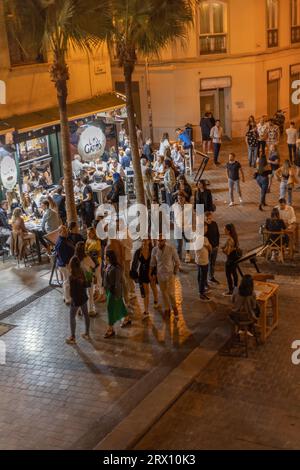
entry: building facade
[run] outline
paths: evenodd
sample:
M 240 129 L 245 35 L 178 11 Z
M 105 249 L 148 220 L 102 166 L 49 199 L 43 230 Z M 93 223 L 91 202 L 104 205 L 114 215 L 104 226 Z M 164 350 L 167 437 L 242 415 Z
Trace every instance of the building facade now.
M 300 0 L 202 0 L 195 13 L 195 21 L 185 48 L 178 45 L 170 47 L 162 53 L 160 59 L 152 58 L 148 65 L 141 59 L 134 74 L 134 89 L 137 112 L 137 120 L 142 126 L 145 136 L 149 135 L 149 120 L 152 114 L 154 140 L 158 142 L 163 132 L 168 132 L 174 138 L 174 129 L 187 123 L 192 123 L 194 128 L 194 140 L 200 140 L 199 118 L 207 111 L 212 111 L 215 117 L 221 119 L 226 135 L 230 138 L 244 135 L 247 118 L 252 114 L 258 118 L 262 115 L 273 116 L 278 109 L 285 110 L 287 119 L 299 120 L 300 107 L 291 103 L 292 83 L 300 78 Z M 123 91 L 123 78 L 116 64 L 112 62 L 113 83 L 116 90 Z
M 42 56 L 39 50 L 25 51 L 10 30 L 4 16 L 3 1 L 0 0 L 0 65 L 1 97 L 4 93 L 2 88 L 6 87 L 6 97 L 5 104 L 0 104 L 0 118 L 23 114 L 42 109 L 49 108 L 57 104 L 55 87 L 50 80 L 49 71 L 51 56 L 47 51 Z M 105 46 L 92 55 L 81 51 L 70 51 L 68 62 L 70 71 L 69 90 L 69 101 L 78 101 L 89 98 L 98 94 L 108 92 L 112 90 L 111 70 L 109 57 Z

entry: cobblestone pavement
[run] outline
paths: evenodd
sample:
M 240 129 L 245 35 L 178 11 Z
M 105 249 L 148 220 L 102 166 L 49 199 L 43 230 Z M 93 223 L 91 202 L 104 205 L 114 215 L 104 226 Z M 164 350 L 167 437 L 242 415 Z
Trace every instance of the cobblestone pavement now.
M 135 447 L 138 449 L 300 449 L 300 366 L 293 365 L 291 361 L 291 344 L 296 339 L 300 339 L 299 293 L 299 256 L 294 262 L 281 266 L 260 262 L 264 272 L 273 272 L 280 286 L 280 324 L 264 345 L 257 348 L 253 345 L 248 359 L 228 357 L 217 355 L 189 388 L 141 440 Z M 218 207 L 218 221 L 228 222 L 231 213 L 231 221 L 235 223 L 238 229 L 242 247 L 246 249 L 258 245 L 260 240 L 257 230 L 258 225 L 264 221 L 267 216 L 257 210 L 258 189 L 255 181 L 250 179 L 253 171 L 246 168 L 247 184 L 242 185 L 244 205 L 225 209 L 226 185 L 222 168 L 207 174 L 215 193 L 217 189 Z M 270 206 L 276 203 L 278 196 L 278 182 L 274 184 L 267 201 Z M 299 218 L 299 192 L 294 192 L 294 207 Z M 238 155 L 242 147 L 238 144 L 235 148 Z M 285 147 L 281 146 L 282 156 L 286 153 Z
M 64 341 L 69 331 L 68 309 L 62 303 L 61 290 L 55 289 L 2 319 L 1 313 L 47 284 L 47 269 L 18 270 L 9 262 L 0 268 L 0 292 L 3 302 L 0 307 L 1 323 L 14 326 L 0 338 L 5 341 L 7 352 L 7 364 L 0 367 L 0 449 L 46 449 L 93 448 L 102 437 L 140 401 L 207 335 L 226 317 L 228 303 L 221 295 L 225 287 L 222 256 L 216 272 L 223 284 L 213 291 L 213 303 L 200 304 L 197 294 L 195 266 L 186 264 L 177 284 L 177 298 L 183 300 L 178 327 L 172 321 L 164 323 L 159 312 L 152 310 L 150 321 L 141 322 L 141 298 L 136 299 L 133 328 L 117 331 L 117 337 L 109 341 L 103 339 L 106 317 L 104 304 L 98 305 L 98 317 L 92 320 L 92 342 L 79 341 L 76 347 L 67 346 Z M 280 268 L 269 265 L 265 268 L 278 274 L 277 280 L 281 285 L 281 319 L 279 329 L 275 331 L 265 346 L 252 350 L 248 360 L 222 357 L 216 357 L 190 388 L 152 429 L 139 444 L 138 448 L 244 448 L 299 447 L 300 406 L 299 399 L 300 369 L 290 364 L 290 344 L 298 335 L 300 324 L 296 307 L 299 295 L 297 274 L 300 264 L 290 263 Z M 259 212 L 257 206 L 259 192 L 250 170 L 246 168 L 247 182 L 243 187 L 244 206 L 226 207 L 227 189 L 224 167 L 209 170 L 206 175 L 217 200 L 217 219 L 220 225 L 233 221 L 237 226 L 243 249 L 253 248 L 260 243 L 258 227 L 268 215 Z M 275 182 L 268 204 L 273 205 L 278 199 L 278 184 Z M 241 143 L 235 143 L 233 147 L 238 155 L 241 151 Z M 83 331 L 82 320 L 78 319 L 78 330 Z M 296 206 L 299 205 L 299 193 L 295 193 Z M 230 144 L 226 144 L 224 155 Z

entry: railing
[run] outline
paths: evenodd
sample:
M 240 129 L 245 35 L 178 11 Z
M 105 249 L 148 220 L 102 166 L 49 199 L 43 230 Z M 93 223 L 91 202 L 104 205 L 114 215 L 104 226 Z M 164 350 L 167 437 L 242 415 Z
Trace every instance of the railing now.
M 215 34 L 211 35 L 201 35 L 200 38 L 200 54 L 213 54 L 226 53 L 227 51 L 227 34 Z
M 279 37 L 278 33 L 278 29 L 270 29 L 267 31 L 268 43 L 268 48 L 277 47 L 278 47 L 278 37 Z
M 292 44 L 300 42 L 300 25 L 298 26 L 292 26 L 291 29 L 291 42 Z

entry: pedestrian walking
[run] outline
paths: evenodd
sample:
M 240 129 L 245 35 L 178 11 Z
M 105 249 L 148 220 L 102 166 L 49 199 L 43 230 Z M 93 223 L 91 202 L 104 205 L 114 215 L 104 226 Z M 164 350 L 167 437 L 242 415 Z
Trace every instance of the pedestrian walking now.
M 87 286 L 87 283 L 84 272 L 83 272 L 79 258 L 77 256 L 73 256 L 70 262 L 70 276 L 69 280 L 70 284 L 70 295 L 71 299 L 70 314 L 70 320 L 71 336 L 65 340 L 67 344 L 76 344 L 76 315 L 79 309 L 80 309 L 84 317 L 85 323 L 85 333 L 81 336 L 88 341 L 90 338 L 89 334 L 90 322 L 87 304 L 88 298 L 86 290 Z
M 238 236 L 234 225 L 230 223 L 230 224 L 225 225 L 224 232 L 227 237 L 226 242 L 222 249 L 223 252 L 227 257 L 225 265 L 225 270 L 228 288 L 228 290 L 222 295 L 227 296 L 232 296 L 233 291 L 234 287 L 238 287 L 238 279 L 237 268 L 236 264 L 241 254 L 239 246 Z
M 150 264 L 151 270 L 151 276 L 157 276 L 160 289 L 163 297 L 164 309 L 164 314 L 167 319 L 173 310 L 175 320 L 178 320 L 178 309 L 176 304 L 175 291 L 175 277 L 179 269 L 180 263 L 178 255 L 174 246 L 168 244 L 161 234 L 157 244 L 152 251 Z
M 242 177 L 242 181 L 245 182 L 245 178 L 243 170 L 240 163 L 236 158 L 235 153 L 229 153 L 229 158 L 228 162 L 226 166 L 229 190 L 230 203 L 229 204 L 230 207 L 234 205 L 234 188 L 239 196 L 240 205 L 243 203 L 241 190 L 240 185 L 240 176 Z
M 220 120 L 216 120 L 215 122 L 215 126 L 212 127 L 210 133 L 210 138 L 212 139 L 214 160 L 215 165 L 220 165 L 219 159 L 219 155 L 221 147 L 223 134 L 223 127 L 222 129 Z

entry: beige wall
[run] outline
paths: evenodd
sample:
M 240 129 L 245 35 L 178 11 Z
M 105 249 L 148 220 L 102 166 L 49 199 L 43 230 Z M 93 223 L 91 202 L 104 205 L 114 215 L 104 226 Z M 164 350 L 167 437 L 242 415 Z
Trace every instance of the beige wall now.
M 0 105 L 0 117 L 8 117 L 14 114 L 22 114 L 56 105 L 56 97 L 54 85 L 50 80 L 49 71 L 49 64 L 41 64 L 15 67 L 11 68 L 10 63 L 5 28 L 3 20 L 2 0 L 0 0 L 0 80 L 6 81 L 7 95 L 7 105 Z M 110 62 L 106 47 L 103 47 L 88 56 L 85 52 L 70 52 L 68 62 L 70 71 L 69 92 L 69 101 L 75 101 L 85 99 L 97 94 L 104 93 L 112 90 Z M 51 60 L 51 54 L 48 54 L 48 60 Z
M 174 137 L 174 129 L 188 122 L 195 124 L 196 140 L 200 139 L 199 123 L 201 114 L 200 105 L 200 79 L 230 76 L 232 80 L 231 97 L 232 137 L 244 135 L 246 122 L 249 115 L 253 114 L 258 117 L 267 113 L 267 70 L 282 68 L 282 76 L 280 86 L 280 107 L 286 110 L 288 119 L 290 95 L 289 66 L 300 62 L 300 45 L 292 47 L 290 43 L 290 17 L 289 0 L 280 0 L 279 25 L 279 48 L 267 49 L 266 16 L 266 0 L 228 0 L 228 54 L 201 57 L 198 53 L 199 47 L 198 17 L 196 13 L 195 28 L 191 28 L 188 42 L 184 49 L 178 44 L 165 50 L 159 60 L 152 58 L 149 69 L 155 142 L 160 139 L 162 132 L 167 131 Z M 144 65 L 140 64 L 136 69 L 134 79 L 140 82 L 141 103 L 144 135 L 149 135 Z M 113 81 L 122 80 L 122 76 L 117 66 L 112 67 Z

